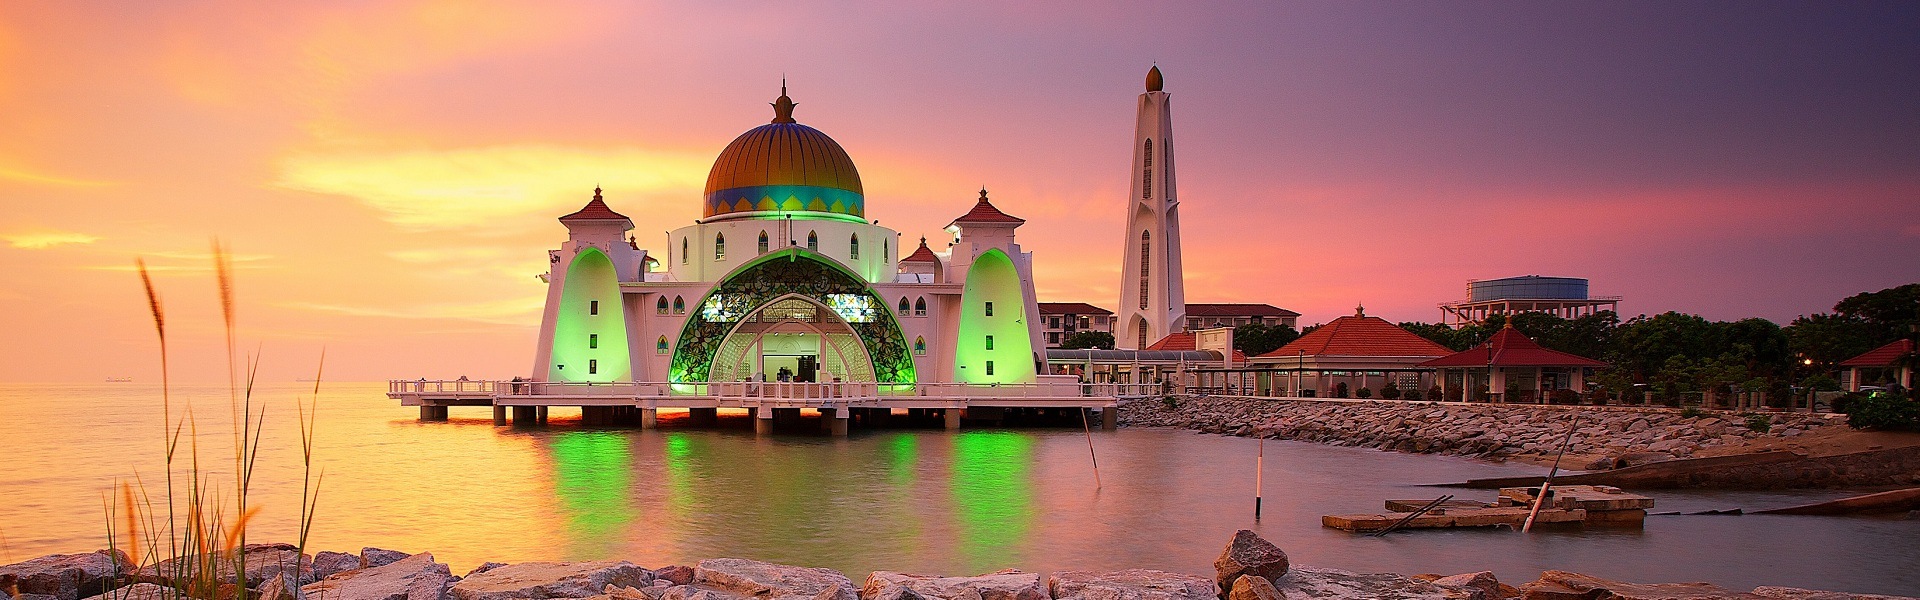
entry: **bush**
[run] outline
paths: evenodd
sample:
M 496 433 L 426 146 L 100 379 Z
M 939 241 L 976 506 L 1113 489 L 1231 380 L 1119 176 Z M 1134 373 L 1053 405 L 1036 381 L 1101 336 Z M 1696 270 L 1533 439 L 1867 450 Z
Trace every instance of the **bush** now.
M 1337 398 L 1345 398 L 1349 397 L 1349 387 L 1347 383 L 1343 382 L 1337 382 L 1334 388 L 1332 397 Z
M 1170 395 L 1163 397 L 1162 401 L 1167 409 L 1176 409 L 1178 406 L 1177 398 Z
M 1558 389 L 1549 392 L 1549 401 L 1551 404 L 1566 405 L 1575 405 L 1579 404 L 1580 397 L 1579 393 L 1569 389 Z
M 1747 428 L 1752 431 L 1759 433 L 1765 433 L 1771 430 L 1772 420 L 1768 415 L 1752 414 L 1746 416 L 1745 420 Z
M 1408 401 L 1418 401 L 1423 399 L 1422 393 L 1418 388 L 1414 388 L 1405 391 L 1401 398 Z M 1383 390 L 1383 397 L 1387 391 Z
M 1683 418 L 1697 418 L 1705 414 L 1699 408 L 1690 406 L 1681 410 L 1680 415 Z
M 1443 397 L 1442 387 L 1436 384 L 1428 389 L 1425 395 L 1426 398 L 1437 401 L 1439 400 L 1448 399 Z M 1453 401 L 1460 401 L 1457 394 L 1453 397 L 1449 399 Z
M 1395 383 L 1389 382 L 1380 391 L 1380 396 L 1384 399 L 1392 400 L 1401 398 L 1402 392 Z
M 1867 396 L 1853 399 L 1846 404 L 1849 426 L 1858 429 L 1893 430 L 1920 430 L 1920 405 L 1911 400 L 1904 394 L 1892 392 L 1878 392 Z
M 1358 398 L 1365 399 L 1373 397 L 1373 391 L 1369 388 L 1364 386 L 1356 390 L 1355 394 Z
M 1644 390 L 1636 388 L 1629 388 L 1621 393 L 1620 399 L 1623 404 L 1630 405 L 1639 405 L 1645 403 L 1646 397 Z
M 1813 389 L 1816 391 L 1840 391 L 1841 387 L 1838 381 L 1829 375 L 1823 374 L 1814 374 L 1802 380 L 1799 386 Z
M 1488 402 L 1490 399 L 1489 387 L 1486 385 L 1480 385 L 1475 388 L 1473 395 L 1473 401 L 1478 402 Z
M 1588 401 L 1592 404 L 1597 406 L 1606 405 L 1610 399 L 1607 391 L 1596 388 L 1589 391 L 1588 396 Z

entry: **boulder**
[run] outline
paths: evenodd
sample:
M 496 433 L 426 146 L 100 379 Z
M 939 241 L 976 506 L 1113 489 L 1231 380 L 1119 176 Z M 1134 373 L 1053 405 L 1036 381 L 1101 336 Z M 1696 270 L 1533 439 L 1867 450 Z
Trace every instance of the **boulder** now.
M 1332 569 L 1303 567 L 1291 570 L 1287 577 L 1273 582 L 1277 590 L 1291 599 L 1411 600 L 1453 600 L 1458 593 L 1431 583 L 1396 574 L 1382 573 L 1374 574 L 1356 573 Z
M 300 585 L 317 581 L 311 557 L 299 553 L 297 547 L 289 544 L 248 544 L 241 547 L 243 555 L 246 588 L 256 588 L 266 581 L 283 573 L 297 571 L 296 579 Z M 184 557 L 171 559 L 140 569 L 137 574 L 139 580 L 174 587 L 188 587 L 190 582 L 200 578 L 204 561 L 201 555 L 189 555 Z M 215 566 L 215 581 L 222 583 L 236 583 L 234 556 L 223 553 L 210 557 Z
M 370 547 L 365 547 L 360 553 L 360 567 L 364 568 L 381 566 L 400 561 L 411 556 L 407 553 Z
M 700 561 L 695 569 L 693 586 L 737 595 L 770 599 L 801 597 L 820 600 L 857 600 L 858 595 L 850 579 L 833 569 L 790 566 L 736 558 L 720 558 Z
M 1224 598 L 1225 593 L 1241 575 L 1256 575 L 1275 582 L 1285 576 L 1289 568 L 1289 560 L 1285 553 L 1276 546 L 1249 530 L 1238 531 L 1219 557 L 1214 562 L 1217 576 L 1216 581 Z
M 507 563 L 492 562 L 490 561 L 484 563 L 472 570 L 462 577 L 461 579 L 470 578 L 478 574 L 484 573 L 503 566 L 507 566 Z
M 1233 584 L 1232 588 L 1228 594 L 1228 600 L 1286 600 L 1288 596 L 1275 588 L 1269 580 L 1263 577 L 1255 575 L 1241 575 Z
M 1438 586 L 1468 592 L 1469 600 L 1502 600 L 1506 597 L 1496 576 L 1490 570 L 1442 577 L 1431 582 Z
M 756 600 L 752 597 L 740 595 L 729 592 L 705 588 L 692 585 L 675 585 L 666 587 L 656 586 L 641 589 L 642 594 L 647 596 L 651 600 Z
M 322 551 L 315 554 L 311 563 L 314 579 L 323 579 L 337 573 L 348 571 L 360 568 L 360 557 L 347 553 Z
M 1538 580 L 1520 586 L 1524 600 L 1758 600 L 1765 597 L 1752 594 L 1739 592 L 1704 583 L 1635 584 L 1613 581 L 1577 573 L 1550 570 L 1543 573 Z
M 449 588 L 450 595 L 457 600 L 497 600 L 551 598 L 583 598 L 603 593 L 608 586 L 625 587 L 647 587 L 654 578 L 652 572 L 626 561 L 595 561 L 573 563 L 529 562 L 499 566 L 463 579 Z
M 1781 600 L 1917 600 L 1913 597 L 1867 594 L 1854 594 L 1842 592 L 1819 591 L 1796 588 L 1769 586 L 1764 586 L 1754 589 L 1753 594 L 1766 598 Z
M 13 581 L 13 590 L 19 599 L 38 594 L 53 596 L 57 600 L 74 600 L 99 594 L 115 583 L 132 562 L 125 553 L 118 550 L 104 550 L 86 554 L 58 554 L 39 557 L 23 562 L 0 567 L 0 581 Z
M 646 594 L 642 589 L 631 587 L 625 587 L 609 585 L 604 589 L 602 594 L 593 596 L 588 600 L 656 600 Z M 654 582 L 659 583 L 660 579 Z
M 384 565 L 338 573 L 324 580 L 303 586 L 300 591 L 304 596 L 334 600 L 443 600 L 452 576 L 447 565 L 435 562 L 430 553 L 421 553 Z
M 889 587 L 900 587 L 910 590 L 918 596 L 943 600 L 973 599 L 988 600 L 1049 600 L 1050 596 L 1038 573 L 1031 573 L 1014 570 L 1004 570 L 974 577 L 946 577 L 879 571 L 871 573 L 860 593 L 861 600 L 873 600 Z
M 668 581 L 673 585 L 687 585 L 692 583 L 695 572 L 692 567 L 680 565 L 672 565 L 655 570 L 656 579 Z
M 1147 569 L 1130 569 L 1120 571 L 1098 572 L 1063 571 L 1053 574 L 1050 583 L 1050 591 L 1054 600 L 1209 600 L 1219 596 L 1218 584 L 1207 578 Z
M 106 591 L 101 594 L 89 597 L 85 600 L 172 600 L 179 597 L 179 592 L 153 583 L 140 582 L 129 586 Z M 21 599 L 26 600 L 28 595 L 23 595 Z

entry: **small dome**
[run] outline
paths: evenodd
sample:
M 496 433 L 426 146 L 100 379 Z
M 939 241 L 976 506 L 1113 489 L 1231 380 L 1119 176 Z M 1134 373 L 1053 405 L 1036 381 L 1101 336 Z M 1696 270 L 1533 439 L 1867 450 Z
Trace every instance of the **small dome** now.
M 806 212 L 844 215 L 864 221 L 863 188 L 855 165 L 843 148 L 828 135 L 792 120 L 793 102 L 787 97 L 783 86 L 782 95 L 775 104 L 776 116 L 772 123 L 749 130 L 731 142 L 717 157 L 710 172 L 705 190 L 704 216 L 708 218 L 756 212 Z
M 1159 69 L 1155 65 L 1151 67 L 1146 79 L 1146 88 L 1148 92 L 1156 92 L 1163 91 L 1164 82 L 1163 77 Z

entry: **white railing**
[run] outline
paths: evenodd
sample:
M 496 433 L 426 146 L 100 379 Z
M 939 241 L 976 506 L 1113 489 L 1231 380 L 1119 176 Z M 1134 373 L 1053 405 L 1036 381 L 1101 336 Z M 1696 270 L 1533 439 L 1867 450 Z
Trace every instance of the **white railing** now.
M 900 384 L 865 382 L 719 382 L 697 383 L 641 382 L 549 382 L 480 380 L 389 380 L 389 393 L 402 395 L 527 396 L 596 396 L 650 398 L 685 396 L 746 399 L 788 399 L 801 400 L 872 399 L 906 397 L 993 398 L 1048 398 L 1146 396 L 1162 394 L 1164 389 L 1158 384 L 1082 383 L 1072 376 L 1043 375 L 1038 382 L 988 384 L 966 383 L 934 383 Z
M 389 380 L 389 393 L 422 393 L 443 394 L 447 393 L 470 394 L 485 394 L 495 392 L 495 381 L 459 379 L 453 380 L 433 380 L 419 379 L 417 380 Z

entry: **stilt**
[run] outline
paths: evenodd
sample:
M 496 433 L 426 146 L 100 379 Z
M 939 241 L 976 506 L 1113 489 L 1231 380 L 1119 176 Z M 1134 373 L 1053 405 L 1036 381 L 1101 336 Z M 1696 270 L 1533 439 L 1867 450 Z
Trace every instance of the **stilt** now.
M 835 437 L 847 437 L 849 434 L 850 409 L 841 409 L 834 412 L 830 421 L 830 434 Z M 823 412 L 823 418 L 827 416 Z
M 512 424 L 516 426 L 525 426 L 532 425 L 536 419 L 537 412 L 535 407 L 525 406 L 516 406 L 511 407 L 512 413 Z
M 822 408 L 818 410 L 820 417 L 820 430 L 824 432 L 830 432 L 833 427 L 832 421 L 837 421 L 840 410 L 829 408 Z
M 959 430 L 961 426 L 962 409 L 956 408 L 943 409 L 945 430 Z
M 549 407 L 545 406 L 536 407 L 536 421 L 538 424 L 545 425 L 548 421 Z
M 759 407 L 754 410 L 754 415 L 755 431 L 757 435 L 770 435 L 773 433 L 774 417 L 773 409 L 768 407 Z
M 653 408 L 639 408 L 640 423 L 641 429 L 655 429 L 657 426 L 657 409 Z
M 874 408 L 867 411 L 868 418 L 863 425 L 872 428 L 884 428 L 888 426 L 888 422 L 891 415 L 891 409 L 887 408 Z
M 492 407 L 494 426 L 503 426 L 507 425 L 507 407 L 496 405 Z
M 1117 406 L 1103 407 L 1101 411 L 1102 428 L 1106 431 L 1113 431 L 1117 429 L 1118 414 L 1118 410 Z
M 448 407 L 440 406 L 424 405 L 420 407 L 420 421 L 443 421 L 448 420 Z

